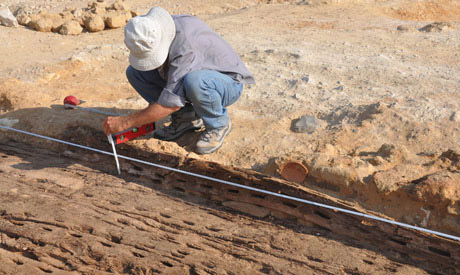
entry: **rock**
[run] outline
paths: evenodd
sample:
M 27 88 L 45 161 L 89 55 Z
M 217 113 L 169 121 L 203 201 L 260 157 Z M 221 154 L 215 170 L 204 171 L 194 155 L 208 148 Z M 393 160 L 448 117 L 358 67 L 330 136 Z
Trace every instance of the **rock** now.
M 92 16 L 86 20 L 85 20 L 84 24 L 86 29 L 91 32 L 96 32 L 104 30 L 105 26 L 104 20 L 103 20 L 101 16 L 97 15 L 93 15 L 95 16 Z
M 342 85 L 340 85 L 332 89 L 338 91 L 343 91 L 344 90 L 344 86 Z
M 53 31 L 54 32 L 58 31 L 64 22 L 63 18 L 58 14 L 49 14 L 45 12 L 43 12 L 37 15 L 32 15 L 29 23 L 28 26 L 38 31 L 45 32 L 49 32 Z
M 293 121 L 292 131 L 297 132 L 304 133 L 306 132 L 310 134 L 316 131 L 317 129 L 325 127 L 326 123 L 325 121 L 316 118 L 312 116 L 306 115 L 304 115 L 298 119 Z
M 79 22 L 82 27 L 85 27 L 86 22 L 90 20 L 90 19 L 96 15 L 93 14 L 88 10 L 83 11 L 82 9 L 80 17 L 75 15 L 74 13 L 74 17 L 75 16 L 77 21 Z
M 306 83 L 308 83 L 310 80 L 310 76 L 308 75 L 306 75 L 302 77 L 301 80 Z
M 71 11 L 65 11 L 59 14 L 65 23 L 66 22 L 76 19 L 75 18 L 75 17 Z
M 81 9 L 74 9 L 76 10 L 72 11 L 73 16 L 76 18 L 78 18 L 82 16 L 83 14 L 83 10 Z
M 105 8 L 101 8 L 97 7 L 99 8 L 91 9 L 91 11 L 93 14 L 104 15 L 106 13 L 106 9 Z
M 405 147 L 401 145 L 402 146 L 396 146 L 392 144 L 383 144 L 379 149 L 377 152 L 377 155 L 380 156 L 389 161 L 394 161 L 407 159 L 409 154 L 409 153 Z
M 107 7 L 107 3 L 104 1 L 98 1 L 96 2 L 92 1 L 88 3 L 88 7 L 91 9 L 95 9 L 99 8 L 99 9 L 103 8 L 105 10 Z
M 117 0 L 119 1 L 117 1 L 113 4 L 111 5 L 110 9 L 116 10 L 119 11 L 129 11 L 129 9 L 130 9 L 128 4 L 127 4 L 123 1 Z
M 67 35 L 77 35 L 81 33 L 83 29 L 78 21 L 74 20 L 70 20 L 72 21 L 67 21 L 67 22 L 63 24 L 59 31 L 60 34 Z
M 27 15 L 31 15 L 32 13 L 31 9 L 28 7 L 22 7 L 18 8 L 14 13 L 13 11 L 13 15 L 17 17 L 19 15 L 23 14 Z
M 107 15 L 106 18 L 105 22 L 108 27 L 112 29 L 119 28 L 123 27 L 130 18 L 131 20 L 131 13 L 127 11 L 123 11 L 121 12 L 113 12 Z
M 26 26 L 30 23 L 31 19 L 27 14 L 19 14 L 16 18 L 19 24 L 25 26 Z
M 444 22 L 436 22 L 429 24 L 419 29 L 419 31 L 424 32 L 439 32 L 447 30 L 453 27 L 452 26 L 450 23 Z
M 369 164 L 370 163 L 375 166 L 379 166 L 387 163 L 386 162 L 381 156 L 377 156 L 373 157 L 373 158 L 369 160 Z
M 460 122 L 460 112 L 456 111 L 457 112 L 453 112 L 449 119 L 452 121 L 456 122 Z
M 323 166 L 325 167 L 314 167 L 310 174 L 315 178 L 321 181 L 323 181 L 336 186 L 340 188 L 343 186 L 347 186 L 348 187 L 355 183 L 359 182 L 358 176 L 354 168 L 347 167 L 342 167 L 338 166 L 330 167 Z
M 397 28 L 398 31 L 405 32 L 409 31 L 409 28 L 407 26 L 403 25 L 399 25 Z
M 426 172 L 424 168 L 419 166 L 411 165 L 399 165 L 385 171 L 379 171 L 375 173 L 372 177 L 372 181 L 376 186 L 379 193 L 387 194 L 391 192 L 395 191 L 409 184 L 413 181 L 422 178 Z
M 417 201 L 422 201 L 434 206 L 438 208 L 444 208 L 448 206 L 452 201 L 456 201 L 460 196 L 460 185 L 457 183 L 460 182 L 460 175 L 457 173 L 453 173 L 445 171 L 442 171 L 437 173 L 429 175 L 423 178 L 415 184 L 411 185 L 412 189 L 407 193 L 410 195 L 415 197 Z
M 131 17 L 135 17 L 140 15 L 140 12 L 139 11 L 131 10 L 130 13 L 131 13 Z
M 367 105 L 359 106 L 358 109 L 359 114 L 357 116 L 356 123 L 360 126 L 362 126 L 363 122 L 367 120 L 370 120 L 375 119 L 376 115 L 380 114 L 385 112 L 388 108 L 387 106 L 379 102 Z
M 0 21 L 1 25 L 3 25 L 7 27 L 18 27 L 18 21 L 10 11 L 8 7 L 0 7 Z
M 451 161 L 452 163 L 456 163 L 459 162 L 460 158 L 460 153 L 455 151 L 451 149 L 448 149 L 448 150 L 442 153 L 440 157 L 442 159 L 447 159 Z
M 29 21 L 28 26 L 38 31 L 43 32 L 51 32 L 51 31 L 53 27 L 53 21 L 50 19 L 49 18 L 38 15 L 32 15 L 31 18 L 30 23 Z
M 256 217 L 261 218 L 268 216 L 270 214 L 270 210 L 266 208 L 259 206 L 247 203 L 241 202 L 231 201 L 227 201 L 222 203 L 225 206 L 233 209 Z

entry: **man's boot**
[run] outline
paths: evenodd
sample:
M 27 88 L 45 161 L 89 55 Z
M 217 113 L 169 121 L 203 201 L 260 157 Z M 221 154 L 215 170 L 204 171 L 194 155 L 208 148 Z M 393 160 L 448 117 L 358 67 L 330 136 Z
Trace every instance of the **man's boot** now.
M 169 141 L 177 139 L 185 133 L 189 131 L 199 130 L 203 127 L 203 123 L 202 118 L 198 117 L 193 107 L 190 103 L 186 103 L 186 105 L 179 110 L 171 114 L 171 123 L 167 126 L 165 126 L 155 131 L 154 137 L 162 140 Z

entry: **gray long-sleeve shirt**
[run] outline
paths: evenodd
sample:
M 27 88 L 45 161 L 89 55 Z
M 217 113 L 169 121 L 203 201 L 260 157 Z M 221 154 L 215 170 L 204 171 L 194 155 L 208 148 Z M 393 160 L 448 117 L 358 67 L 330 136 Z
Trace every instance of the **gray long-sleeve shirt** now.
M 214 70 L 228 75 L 235 80 L 243 84 L 250 84 L 254 83 L 254 79 L 238 55 L 227 42 L 223 39 L 201 20 L 196 17 L 187 15 L 174 15 L 173 18 L 176 28 L 176 35 L 170 47 L 167 61 L 163 69 L 166 77 L 167 83 L 160 96 L 158 103 L 164 106 L 173 107 L 177 106 L 181 107 L 185 105 L 185 92 L 183 88 L 183 79 L 187 73 L 199 70 Z

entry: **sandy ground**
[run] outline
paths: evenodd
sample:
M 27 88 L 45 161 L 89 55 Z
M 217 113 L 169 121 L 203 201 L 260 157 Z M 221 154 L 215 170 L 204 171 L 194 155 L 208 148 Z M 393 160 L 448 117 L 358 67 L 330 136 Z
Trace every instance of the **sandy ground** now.
M 207 200 L 185 195 L 181 192 L 161 189 L 150 182 L 131 176 L 120 178 L 111 175 L 107 166 L 83 162 L 54 153 L 29 147 L 18 149 L 19 144 L 9 143 L 1 147 L 0 176 L 2 183 L 0 229 L 1 236 L 0 253 L 0 274 L 37 274 L 42 273 L 65 274 L 161 274 L 358 274 L 428 274 L 421 269 L 396 261 L 397 252 L 384 253 L 375 245 L 370 245 L 358 240 L 351 240 L 317 227 L 302 226 L 288 221 L 269 219 L 258 219 L 237 213 Z M 47 157 L 46 165 L 41 161 Z M 108 162 L 107 157 L 100 160 Z
M 226 165 L 250 169 L 278 176 L 279 165 L 287 160 L 297 160 L 311 170 L 305 186 L 384 214 L 404 222 L 460 235 L 460 142 L 460 100 L 460 55 L 460 4 L 455 0 L 423 1 L 392 0 L 388 1 L 279 1 L 226 1 L 125 1 L 134 9 L 144 13 L 153 5 L 161 6 L 173 13 L 187 13 L 199 16 L 227 40 L 239 53 L 256 79 L 257 84 L 246 87 L 240 100 L 229 109 L 234 129 L 218 152 L 203 156 L 193 153 L 193 147 L 200 133 L 191 133 L 174 142 L 164 142 L 146 137 L 130 142 L 129 146 L 148 152 L 159 152 L 222 163 Z M 21 26 L 17 28 L 0 27 L 0 122 L 17 128 L 60 138 L 110 151 L 101 129 L 104 116 L 77 111 L 70 111 L 62 109 L 62 99 L 71 93 L 87 102 L 82 105 L 124 114 L 143 108 L 146 104 L 129 85 L 124 75 L 128 62 L 121 29 L 70 36 L 38 32 Z M 56 13 L 67 7 L 85 7 L 87 1 L 31 1 L 7 0 L 0 3 L 12 7 L 26 6 L 37 12 L 43 8 Z M 325 121 L 314 133 L 294 133 L 291 129 L 292 121 L 306 114 Z M 53 147 L 53 144 L 7 132 L 0 132 L 0 140 L 5 141 L 9 138 Z M 425 32 L 420 29 L 433 22 L 445 22 L 438 31 Z

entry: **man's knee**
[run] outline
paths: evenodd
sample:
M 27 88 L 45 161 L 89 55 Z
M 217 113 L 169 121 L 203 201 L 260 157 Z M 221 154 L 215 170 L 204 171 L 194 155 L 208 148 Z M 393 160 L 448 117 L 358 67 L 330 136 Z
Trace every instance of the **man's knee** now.
M 203 72 L 199 71 L 195 71 L 187 74 L 184 78 L 184 86 L 186 97 L 193 102 L 194 101 L 198 100 L 204 89 L 206 89 L 205 84 L 205 75 Z

